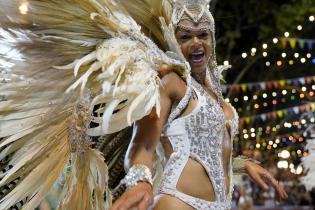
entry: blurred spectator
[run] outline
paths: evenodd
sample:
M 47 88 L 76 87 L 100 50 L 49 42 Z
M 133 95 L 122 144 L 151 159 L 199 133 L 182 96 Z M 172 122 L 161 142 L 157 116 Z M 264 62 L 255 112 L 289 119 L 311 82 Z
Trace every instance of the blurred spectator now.
M 310 193 L 312 204 L 314 210 L 315 210 L 315 189 L 314 187 Z
M 251 187 L 250 182 L 248 178 L 244 176 L 242 180 L 242 185 L 240 189 L 240 193 L 239 204 L 239 210 L 253 210 L 253 205 L 252 192 L 253 192 Z

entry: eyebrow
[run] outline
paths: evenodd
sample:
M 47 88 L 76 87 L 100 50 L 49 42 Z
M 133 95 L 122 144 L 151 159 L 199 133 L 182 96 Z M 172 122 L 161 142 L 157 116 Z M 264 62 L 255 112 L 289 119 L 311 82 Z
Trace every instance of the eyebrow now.
M 182 32 L 189 33 L 192 31 L 182 28 L 179 27 L 178 30 Z

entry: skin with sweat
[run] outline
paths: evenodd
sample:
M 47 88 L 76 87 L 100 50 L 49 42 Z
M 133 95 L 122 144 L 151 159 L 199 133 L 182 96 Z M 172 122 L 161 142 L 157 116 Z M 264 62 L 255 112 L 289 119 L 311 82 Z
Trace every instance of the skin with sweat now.
M 153 164 L 152 159 L 157 143 L 161 141 L 167 158 L 172 154 L 173 150 L 167 138 L 161 138 L 162 131 L 170 113 L 173 104 L 178 104 L 185 94 L 187 88 L 186 84 L 177 74 L 173 73 L 166 66 L 163 72 L 171 72 L 161 77 L 160 93 L 161 113 L 159 118 L 154 113 L 147 116 L 137 122 L 134 130 L 134 134 L 126 156 L 125 165 L 127 169 L 136 164 L 144 164 L 151 168 Z M 203 87 L 205 83 L 206 68 L 208 61 L 212 55 L 213 51 L 212 46 L 212 33 L 209 31 L 187 30 L 179 27 L 176 31 L 176 38 L 186 59 L 190 63 L 192 70 L 192 75 Z M 190 159 L 186 165 L 177 184 L 177 190 L 194 197 L 210 201 L 215 201 L 215 193 L 211 182 L 205 170 L 201 164 L 191 159 Z M 110 210 L 128 210 L 134 208 L 138 208 L 138 210 L 146 210 L 153 202 L 152 188 L 150 184 L 144 182 L 138 184 L 125 192 L 112 206 Z M 281 198 L 285 198 L 286 194 L 283 189 L 272 176 L 271 174 L 257 164 L 247 161 L 245 167 L 248 175 L 265 190 L 270 183 L 276 190 Z M 188 210 L 193 210 L 193 208 L 180 200 L 174 197 L 167 195 L 160 195 L 155 197 L 153 208 L 155 210 L 171 210 L 175 209 Z M 227 187 L 226 191 L 228 191 L 229 182 L 231 174 L 228 174 L 232 149 L 232 140 L 231 140 L 228 127 L 226 127 L 223 145 L 223 162 Z M 195 95 L 190 101 L 188 105 L 180 117 L 187 115 L 193 111 L 198 105 L 198 99 Z M 229 104 L 224 104 L 223 109 L 227 120 L 235 118 L 234 113 Z M 204 23 L 195 24 L 187 20 L 184 20 L 179 23 L 187 28 L 197 29 L 202 27 Z M 208 94 L 215 100 L 217 100 L 216 95 L 210 90 L 205 88 Z

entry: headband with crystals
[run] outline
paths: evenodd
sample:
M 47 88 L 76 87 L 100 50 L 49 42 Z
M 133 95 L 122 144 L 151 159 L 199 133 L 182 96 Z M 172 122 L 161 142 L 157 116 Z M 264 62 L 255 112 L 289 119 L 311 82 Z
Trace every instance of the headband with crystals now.
M 180 21 L 184 20 L 188 20 L 194 22 L 195 24 L 202 23 L 207 23 L 206 25 L 202 27 L 197 29 L 198 31 L 201 30 L 209 30 L 213 32 L 215 31 L 215 26 L 214 19 L 212 15 L 209 10 L 209 8 L 210 0 L 170 0 L 173 6 L 173 10 L 171 19 L 172 23 L 175 27 L 178 27 L 190 30 L 196 30 L 196 29 L 184 27 L 180 24 Z

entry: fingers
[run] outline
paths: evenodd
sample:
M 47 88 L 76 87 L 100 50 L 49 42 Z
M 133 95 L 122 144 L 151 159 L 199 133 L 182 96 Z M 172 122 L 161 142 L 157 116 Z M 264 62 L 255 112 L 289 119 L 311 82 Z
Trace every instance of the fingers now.
M 148 195 L 145 195 L 141 201 L 140 202 L 138 206 L 138 210 L 147 210 L 152 203 L 153 201 L 152 197 Z
M 276 191 L 279 196 L 280 199 L 287 199 L 288 197 L 288 196 L 283 186 L 284 185 L 282 185 L 278 182 L 276 186 L 273 185 L 273 187 L 274 187 Z
M 256 176 L 252 177 L 257 184 L 265 191 L 268 190 L 268 186 L 266 182 L 259 176 Z
M 165 65 L 162 65 L 158 72 L 160 78 L 162 78 L 170 72 L 172 71 L 172 67 L 168 65 L 164 64 Z
M 144 197 L 145 193 L 143 192 L 139 193 L 128 193 L 124 194 L 121 198 L 118 199 L 110 209 L 111 210 L 128 210 L 132 207 L 134 206 Z
M 268 172 L 268 171 L 256 164 L 251 162 L 248 162 L 248 168 L 247 172 L 249 176 L 250 175 L 254 182 L 258 185 L 264 190 L 268 190 L 268 185 L 270 185 L 274 188 L 281 199 L 286 199 L 288 196 L 284 189 L 284 188 L 273 176 L 273 175 Z
M 127 197 L 124 202 L 126 206 L 127 205 L 129 207 L 133 206 L 134 205 L 140 201 L 142 201 L 140 200 L 144 197 L 145 193 L 138 193 L 138 194 L 130 196 Z
M 280 198 L 281 199 L 286 199 L 288 196 L 284 189 L 284 188 L 270 173 L 266 173 L 264 176 L 265 180 L 270 183 L 276 191 Z
M 280 187 L 279 192 L 280 199 L 287 199 L 288 197 L 288 195 L 285 190 L 282 184 L 278 183 L 279 187 Z
M 270 173 L 267 173 L 263 174 L 264 179 L 269 183 L 275 188 L 278 186 L 278 182 Z
M 279 200 L 287 199 L 288 197 L 288 196 L 284 189 L 282 185 L 278 184 L 277 187 L 274 187 L 276 191 L 279 198 Z

